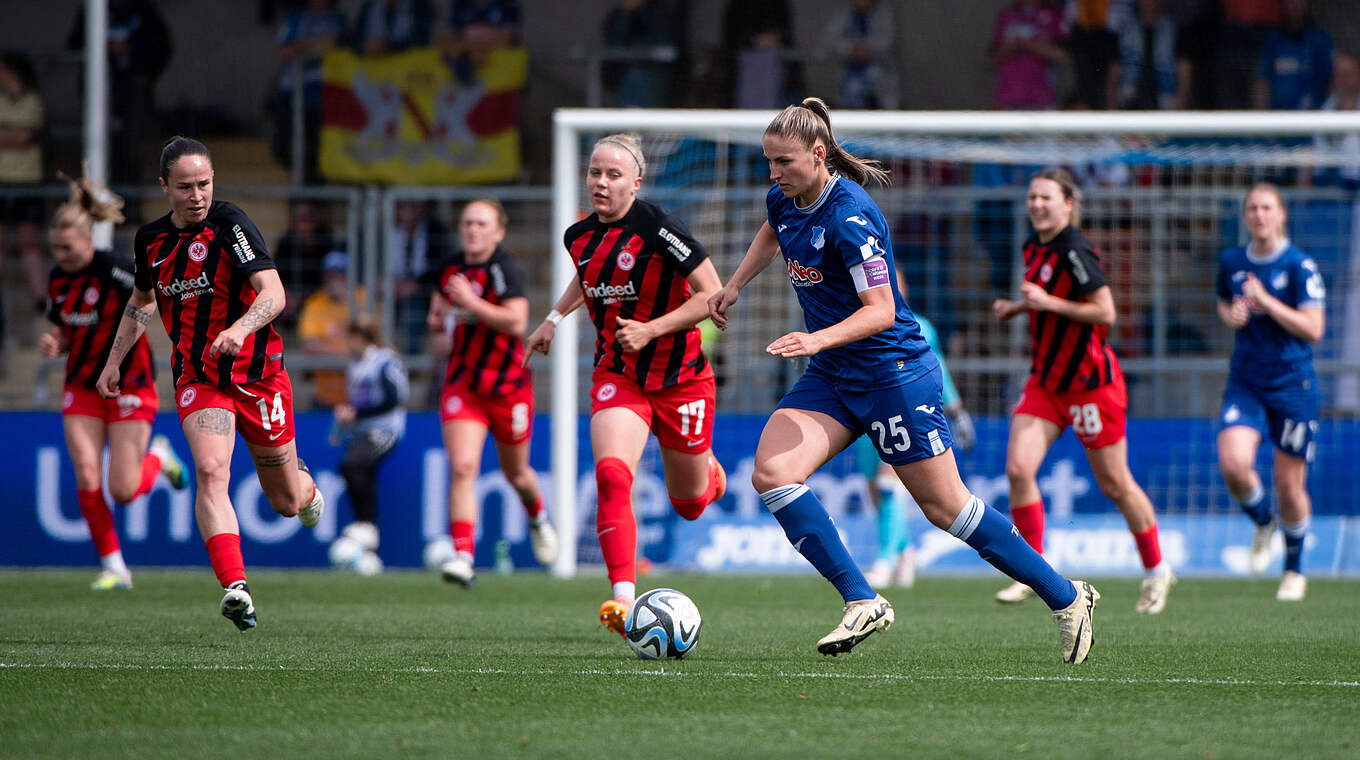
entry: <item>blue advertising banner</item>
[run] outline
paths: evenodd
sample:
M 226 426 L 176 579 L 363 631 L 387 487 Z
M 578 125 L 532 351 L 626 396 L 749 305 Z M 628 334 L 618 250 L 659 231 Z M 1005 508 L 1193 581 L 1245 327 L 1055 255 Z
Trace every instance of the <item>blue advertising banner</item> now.
M 717 421 L 714 452 L 728 470 L 729 493 L 697 522 L 685 523 L 671 510 L 654 441 L 642 461 L 633 491 L 641 552 L 654 563 L 713 570 L 803 568 L 750 485 L 755 446 L 766 417 L 762 415 L 724 415 Z M 1239 553 L 1250 539 L 1250 523 L 1236 513 L 1218 478 L 1211 421 L 1197 420 L 1130 420 L 1130 465 L 1159 510 L 1164 551 L 1179 571 L 1232 574 L 1244 567 Z M 92 565 L 97 561 L 76 502 L 74 476 L 64 442 L 60 416 L 49 412 L 0 413 L 0 440 L 10 441 L 0 462 L 6 529 L 0 537 L 0 565 L 49 566 Z M 352 516 L 336 466 L 342 450 L 329 445 L 330 417 L 322 412 L 297 415 L 298 445 L 329 501 L 324 521 L 313 531 L 274 513 L 264 499 L 245 446 L 236 447 L 229 492 L 240 522 L 247 567 L 319 567 L 327 564 L 327 547 Z M 1039 480 L 1049 513 L 1048 554 L 1065 570 L 1099 573 L 1136 572 L 1136 553 L 1121 518 L 1096 486 L 1078 442 L 1064 435 L 1046 458 Z M 380 498 L 381 557 L 388 566 L 419 567 L 427 542 L 448 536 L 448 468 L 435 413 L 410 414 L 407 436 L 381 469 Z M 1360 426 L 1324 422 L 1310 487 L 1316 509 L 1305 569 L 1315 573 L 1360 574 L 1360 509 L 1349 481 L 1355 451 L 1360 451 Z M 125 556 L 132 565 L 206 565 L 207 556 L 195 524 L 192 489 L 175 493 L 162 478 L 149 495 L 114 510 Z M 478 526 L 477 565 L 492 566 L 497 543 L 503 542 L 515 567 L 535 567 L 523 508 L 496 467 L 493 447 L 487 446 L 476 490 L 483 509 Z M 873 522 L 863 475 L 850 449 L 807 480 L 865 563 L 873 558 Z M 980 444 L 974 452 L 959 455 L 960 469 L 973 492 L 999 508 L 1007 506 L 1004 461 L 1007 419 L 976 419 Z M 928 526 L 917 512 L 913 525 L 927 570 L 968 571 L 985 567 L 958 540 Z M 595 485 L 584 419 L 580 427 L 582 464 L 578 471 L 578 555 L 583 564 L 601 561 L 594 535 Z M 549 467 L 550 418 L 539 415 L 531 458 L 552 511 Z M 155 425 L 187 460 L 187 449 L 174 414 L 161 414 Z

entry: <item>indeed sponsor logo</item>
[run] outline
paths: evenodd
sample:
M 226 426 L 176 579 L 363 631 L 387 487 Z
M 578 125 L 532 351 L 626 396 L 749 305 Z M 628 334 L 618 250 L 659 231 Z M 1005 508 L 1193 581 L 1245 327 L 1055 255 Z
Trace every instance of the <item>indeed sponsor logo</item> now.
M 611 285 L 603 284 L 592 286 L 587 286 L 583 289 L 586 296 L 592 298 L 618 299 L 631 298 L 636 298 L 637 294 L 634 283 L 630 281 L 623 285 Z
M 98 312 L 92 312 L 76 313 L 74 312 L 61 315 L 63 322 L 71 326 L 92 326 L 98 323 L 100 316 Z
M 169 284 L 163 283 L 157 283 L 161 294 L 167 297 L 181 295 L 186 298 L 211 289 L 206 273 L 204 273 L 195 278 L 182 278 L 174 281 Z
M 821 272 L 815 268 L 803 266 L 797 260 L 789 259 L 787 266 L 788 275 L 793 285 L 799 287 L 804 287 L 813 285 L 819 283 L 823 280 L 823 276 Z

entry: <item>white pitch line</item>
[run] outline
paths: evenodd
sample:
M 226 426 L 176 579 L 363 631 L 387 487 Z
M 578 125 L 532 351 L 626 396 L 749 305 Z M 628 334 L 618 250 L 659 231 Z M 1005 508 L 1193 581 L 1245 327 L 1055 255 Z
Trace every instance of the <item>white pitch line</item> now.
M 918 682 L 1015 682 L 1028 683 L 1051 682 L 1132 685 L 1171 685 L 1309 687 L 1359 688 L 1360 681 L 1296 681 L 1241 679 L 1169 678 L 1164 679 L 1116 678 L 1072 676 L 964 675 L 857 674 L 827 672 L 780 672 L 770 673 L 736 672 L 714 673 L 641 669 L 515 670 L 492 668 L 449 669 L 430 667 L 396 668 L 374 668 L 296 666 L 83 664 L 62 663 L 0 663 L 0 669 L 37 669 L 111 671 L 230 671 L 253 672 L 313 672 L 465 675 L 613 676 L 686 677 L 742 679 L 834 679 Z

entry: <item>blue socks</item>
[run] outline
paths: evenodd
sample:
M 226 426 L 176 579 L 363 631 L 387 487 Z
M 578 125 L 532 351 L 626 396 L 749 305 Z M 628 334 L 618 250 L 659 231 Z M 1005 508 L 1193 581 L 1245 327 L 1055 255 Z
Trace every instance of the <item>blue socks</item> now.
M 877 517 L 878 539 L 878 559 L 894 562 L 911 544 L 911 537 L 906 525 L 906 509 L 901 499 L 894 493 L 890 491 L 883 494 L 879 504 Z M 872 483 L 869 487 L 876 487 Z
M 1310 520 L 1306 518 L 1298 523 L 1282 523 L 1281 528 L 1284 538 L 1285 548 L 1284 571 L 1301 572 L 1301 556 L 1305 539 L 1308 531 Z
M 876 595 L 850 556 L 825 508 L 805 484 L 793 484 L 778 487 L 759 495 L 778 522 L 795 549 L 806 558 L 823 577 L 830 581 L 846 602 L 858 600 L 873 599 Z
M 1270 523 L 1274 516 L 1271 507 L 1270 501 L 1266 496 L 1262 483 L 1258 480 L 1253 489 L 1247 496 L 1238 501 L 1240 508 L 1259 526 L 1264 526 Z
M 981 557 L 1006 575 L 1031 587 L 1053 611 L 1063 609 L 1072 604 L 1077 595 L 1074 585 L 1067 579 L 1055 571 L 1021 536 L 1011 522 L 973 495 L 947 531 L 962 540 L 978 552 Z

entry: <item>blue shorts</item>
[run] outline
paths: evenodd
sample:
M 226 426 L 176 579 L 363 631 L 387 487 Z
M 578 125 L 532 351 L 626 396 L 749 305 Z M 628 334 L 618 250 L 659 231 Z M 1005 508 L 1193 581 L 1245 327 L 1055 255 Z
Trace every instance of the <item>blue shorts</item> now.
M 1320 412 L 1320 393 L 1315 372 L 1311 370 L 1297 374 L 1274 388 L 1263 388 L 1243 381 L 1230 375 L 1225 388 L 1219 420 L 1220 430 L 1234 426 L 1251 427 L 1267 435 L 1275 447 L 1286 453 L 1312 462 Z
M 881 460 L 892 466 L 902 465 L 939 455 L 952 446 L 952 436 L 943 410 L 941 370 L 937 367 L 933 371 L 900 386 L 864 391 L 839 389 L 832 378 L 819 370 L 809 369 L 783 397 L 777 407 L 819 412 L 828 415 L 857 435 L 867 433 Z

